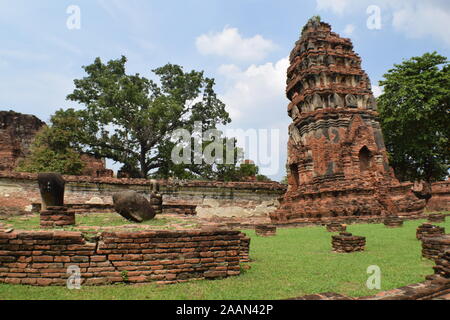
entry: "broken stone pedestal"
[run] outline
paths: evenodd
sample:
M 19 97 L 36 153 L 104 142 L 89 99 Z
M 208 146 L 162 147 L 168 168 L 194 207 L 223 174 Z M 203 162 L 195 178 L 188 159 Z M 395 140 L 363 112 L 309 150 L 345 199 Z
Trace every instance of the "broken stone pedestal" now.
M 40 191 L 42 201 L 41 210 L 46 210 L 47 207 L 60 207 L 64 206 L 64 201 L 65 181 L 61 175 L 56 173 L 40 173 L 38 176 L 38 183 Z
M 332 248 L 334 252 L 343 253 L 360 252 L 365 250 L 366 238 L 361 236 L 354 236 L 350 233 L 343 232 L 338 235 L 332 236 Z
M 384 225 L 389 228 L 395 228 L 402 227 L 403 225 L 403 220 L 397 217 L 387 217 L 384 221 Z
M 431 223 L 423 223 L 422 225 L 417 228 L 416 235 L 417 240 L 421 240 L 425 237 L 432 237 L 442 235 L 446 234 L 445 233 L 445 228 L 430 224 Z
M 65 207 L 60 207 L 54 206 L 52 207 L 47 207 L 47 209 L 40 212 L 40 224 L 41 228 L 54 228 L 75 225 L 75 211 L 70 211 Z
M 326 226 L 328 232 L 345 232 L 346 230 L 346 225 L 337 223 L 331 223 Z
M 256 235 L 261 236 L 267 237 L 276 235 L 276 228 L 275 226 L 267 225 L 259 225 L 255 227 Z
M 446 216 L 442 214 L 431 214 L 429 215 L 428 216 L 428 221 L 431 222 L 436 223 L 440 223 L 445 222 Z

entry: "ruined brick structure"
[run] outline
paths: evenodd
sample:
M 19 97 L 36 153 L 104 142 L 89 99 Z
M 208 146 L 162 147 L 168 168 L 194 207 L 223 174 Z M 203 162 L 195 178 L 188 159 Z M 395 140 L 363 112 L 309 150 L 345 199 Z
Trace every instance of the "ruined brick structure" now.
M 411 215 L 422 213 L 425 202 L 417 199 L 411 191 L 412 184 L 406 183 L 400 185 L 389 165 L 383 137 L 378 117 L 376 101 L 373 95 L 369 78 L 361 68 L 361 59 L 353 50 L 352 42 L 332 32 L 330 25 L 313 18 L 306 25 L 290 56 L 290 65 L 287 76 L 287 96 L 290 101 L 288 112 L 293 121 L 289 128 L 288 157 L 288 190 L 283 199 L 280 208 L 271 214 L 272 222 L 295 222 L 313 218 L 357 216 Z
M 83 176 L 104 177 L 113 177 L 114 173 L 113 170 L 107 169 L 106 168 L 106 159 L 97 157 L 91 154 L 89 154 L 83 153 L 85 154 L 81 154 L 81 160 L 85 165 L 84 170 L 83 168 L 82 174 Z
M 46 124 L 33 115 L 28 115 L 17 113 L 13 111 L 0 111 L 0 171 L 12 171 L 17 166 L 18 162 L 29 154 L 31 145 L 37 132 Z
M 34 115 L 28 115 L 19 113 L 12 111 L 0 111 L 0 171 L 14 171 L 21 160 L 27 157 L 30 153 L 30 148 L 38 131 L 42 129 L 46 124 Z M 106 168 L 105 159 L 99 158 L 89 154 L 82 154 L 81 159 L 86 165 L 81 175 L 99 177 L 113 177 L 113 171 Z

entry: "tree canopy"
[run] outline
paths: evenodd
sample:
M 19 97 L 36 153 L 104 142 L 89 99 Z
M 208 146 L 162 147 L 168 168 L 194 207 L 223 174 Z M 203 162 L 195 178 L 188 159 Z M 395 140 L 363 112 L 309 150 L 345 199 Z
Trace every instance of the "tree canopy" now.
M 81 159 L 80 149 L 78 149 L 77 140 L 78 142 L 77 133 L 80 122 L 77 114 L 72 108 L 66 111 L 62 110 L 58 110 L 51 118 L 49 126 L 44 126 L 36 136 L 34 141 L 30 149 L 30 156 L 23 160 L 18 166 L 16 170 L 23 172 L 56 172 L 61 174 L 76 175 L 81 174 L 84 167 L 84 164 Z
M 399 180 L 421 180 L 430 182 L 443 179 L 448 174 L 450 155 L 450 65 L 446 57 L 433 52 L 419 57 L 415 57 L 396 65 L 384 75 L 384 80 L 380 81 L 380 85 L 384 87 L 384 92 L 378 99 L 379 109 L 382 127 L 391 164 Z
M 171 140 L 171 134 L 176 130 L 182 129 L 192 132 L 200 124 L 202 132 L 215 129 L 218 124 L 227 124 L 231 122 L 224 103 L 219 100 L 214 90 L 215 80 L 204 76 L 204 72 L 184 72 L 181 66 L 169 64 L 151 71 L 160 79 L 156 82 L 138 74 L 130 75 L 126 74 L 126 56 L 104 63 L 98 58 L 90 65 L 83 67 L 87 75 L 81 79 L 74 80 L 75 90 L 66 98 L 85 106 L 77 113 L 80 123 L 76 136 L 79 146 L 87 152 L 124 164 L 123 169 L 139 177 L 146 178 L 151 174 L 161 178 L 176 177 L 190 179 L 197 177 L 218 178 L 226 178 L 227 171 L 234 169 L 224 164 L 209 164 L 207 168 L 204 163 L 182 163 L 178 164 L 171 162 L 171 152 L 180 141 Z M 232 150 L 236 164 L 239 159 L 238 149 Z M 222 142 L 223 147 L 229 140 L 224 138 Z M 203 147 L 213 142 L 203 141 Z

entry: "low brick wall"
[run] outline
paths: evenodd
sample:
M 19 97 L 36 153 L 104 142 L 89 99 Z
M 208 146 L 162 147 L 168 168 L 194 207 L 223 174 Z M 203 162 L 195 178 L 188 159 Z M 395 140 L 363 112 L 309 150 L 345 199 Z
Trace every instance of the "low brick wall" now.
M 356 298 L 343 295 L 336 293 L 324 293 L 309 295 L 291 299 L 288 300 L 428 300 L 439 299 L 450 294 L 450 281 L 441 281 L 437 282 L 429 281 L 413 284 L 391 290 L 384 291 L 372 296 L 362 297 Z
M 170 203 L 164 203 L 162 207 L 162 213 L 165 214 L 173 214 L 184 215 L 193 216 L 197 215 L 197 210 L 196 212 L 197 206 L 195 205 L 184 204 Z
M 222 230 L 218 229 L 211 231 L 155 231 L 102 233 L 99 238 L 89 242 L 78 232 L 53 231 L 49 232 L 31 232 L 19 231 L 11 233 L 0 233 L 0 283 L 35 285 L 43 286 L 52 285 L 65 285 L 68 277 L 67 270 L 70 266 L 80 267 L 82 285 L 100 285 L 123 282 L 144 283 L 155 281 L 167 284 L 196 279 L 212 279 L 240 275 L 241 238 L 246 237 L 238 231 Z M 245 247 L 249 242 L 245 238 L 242 243 Z
M 74 204 L 111 205 L 113 193 L 132 190 L 149 195 L 155 191 L 162 195 L 163 204 L 170 204 L 174 203 L 178 205 L 195 206 L 197 215 L 206 218 L 214 216 L 231 217 L 243 217 L 265 215 L 277 209 L 278 204 L 278 198 L 286 192 L 286 186 L 276 182 L 232 182 L 160 180 L 101 178 L 73 176 L 63 176 L 66 181 L 65 196 L 65 204 Z M 40 196 L 37 180 L 37 174 L 16 173 L 8 172 L 0 172 L 0 199 L 1 207 L 31 212 L 33 203 L 40 203 Z

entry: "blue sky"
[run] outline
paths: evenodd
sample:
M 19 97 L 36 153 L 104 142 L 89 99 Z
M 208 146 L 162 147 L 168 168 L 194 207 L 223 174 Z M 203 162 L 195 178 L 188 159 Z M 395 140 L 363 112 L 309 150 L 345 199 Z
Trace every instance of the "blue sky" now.
M 450 49 L 450 0 L 395 0 L 296 0 L 271 1 L 267 0 L 91 0 L 0 0 L 0 36 L 2 43 L 0 50 L 0 110 L 9 110 L 36 115 L 45 121 L 59 108 L 78 107 L 72 102 L 65 101 L 65 96 L 73 90 L 73 79 L 83 77 L 81 66 L 92 63 L 95 57 L 101 57 L 104 61 L 126 55 L 129 60 L 127 72 L 152 77 L 150 70 L 170 62 L 181 65 L 187 70 L 204 70 L 207 76 L 215 78 L 217 83 L 216 90 L 227 106 L 233 121 L 227 129 L 280 129 L 279 144 L 275 145 L 275 170 L 262 168 L 262 173 L 268 173 L 273 179 L 280 179 L 285 173 L 287 127 L 290 121 L 286 113 L 287 101 L 284 95 L 287 58 L 304 25 L 311 16 L 318 14 L 341 35 L 352 39 L 357 53 L 363 58 L 363 66 L 375 86 L 387 70 L 404 59 L 434 50 L 448 57 Z M 66 25 L 68 17 L 67 8 L 72 5 L 78 6 L 81 14 L 81 29 L 69 30 Z M 379 6 L 381 16 L 381 29 L 368 29 L 367 22 L 369 15 L 366 10 L 371 5 Z M 376 86 L 374 91 L 378 94 L 382 90 Z

